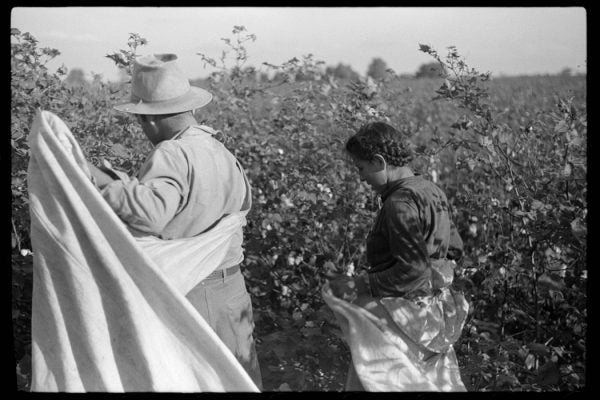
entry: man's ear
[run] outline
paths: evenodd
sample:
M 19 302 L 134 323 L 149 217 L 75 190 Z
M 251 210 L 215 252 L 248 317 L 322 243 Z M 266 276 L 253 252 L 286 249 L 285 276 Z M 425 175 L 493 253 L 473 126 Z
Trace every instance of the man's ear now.
M 374 158 L 372 163 L 377 166 L 381 168 L 382 170 L 386 168 L 387 164 L 385 159 L 382 155 L 378 154 L 375 154 Z

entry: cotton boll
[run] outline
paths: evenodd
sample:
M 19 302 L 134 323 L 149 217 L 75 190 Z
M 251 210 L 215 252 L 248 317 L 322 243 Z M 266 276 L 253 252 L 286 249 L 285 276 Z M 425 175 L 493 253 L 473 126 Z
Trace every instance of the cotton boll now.
M 471 223 L 469 226 L 469 228 L 468 232 L 470 236 L 475 237 L 477 236 L 478 230 L 477 226 L 475 223 Z

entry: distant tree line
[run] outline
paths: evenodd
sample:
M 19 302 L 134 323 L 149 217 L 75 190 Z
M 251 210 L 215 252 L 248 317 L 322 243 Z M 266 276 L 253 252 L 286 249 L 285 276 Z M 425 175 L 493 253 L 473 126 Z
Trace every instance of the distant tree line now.
M 444 72 L 443 68 L 439 63 L 434 61 L 420 65 L 415 74 L 400 74 L 401 78 L 409 79 L 438 78 L 444 76 Z M 327 66 L 325 70 L 326 74 L 343 81 L 358 81 L 362 75 L 355 71 L 350 65 L 339 63 L 335 66 Z M 387 73 L 393 72 L 382 58 L 376 57 L 372 59 L 367 69 L 366 76 L 376 80 L 384 79 Z M 288 78 L 284 73 L 280 72 L 270 75 L 266 72 L 262 71 L 257 71 L 254 67 L 250 66 L 244 69 L 244 75 L 258 82 L 279 81 Z M 77 68 L 70 70 L 64 82 L 71 86 L 83 86 L 91 84 L 86 78 L 84 70 Z M 300 72 L 294 77 L 294 81 L 307 81 L 312 79 L 311 75 L 307 75 Z M 565 68 L 559 74 L 563 76 L 569 76 L 573 74 L 571 68 Z M 192 84 L 198 84 L 202 85 L 205 79 L 200 78 L 192 80 Z M 129 78 L 123 71 L 117 81 L 125 81 Z M 96 80 L 102 78 L 98 75 L 94 75 L 92 80 Z

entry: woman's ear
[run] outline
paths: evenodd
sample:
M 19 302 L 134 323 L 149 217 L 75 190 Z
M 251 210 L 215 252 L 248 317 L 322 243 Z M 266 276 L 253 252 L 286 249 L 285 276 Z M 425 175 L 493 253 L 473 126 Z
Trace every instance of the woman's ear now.
M 384 158 L 384 157 L 379 154 L 375 154 L 374 158 L 372 163 L 378 167 L 383 170 L 384 169 L 387 167 L 387 164 Z

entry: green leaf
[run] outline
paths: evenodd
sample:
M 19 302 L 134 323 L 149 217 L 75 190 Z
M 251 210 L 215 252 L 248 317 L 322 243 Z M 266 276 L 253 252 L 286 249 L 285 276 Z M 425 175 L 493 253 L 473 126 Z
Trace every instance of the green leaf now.
M 568 125 L 566 121 L 565 120 L 561 120 L 555 125 L 554 130 L 557 132 L 562 133 L 567 131 L 568 129 Z
M 502 130 L 498 136 L 498 141 L 503 144 L 508 143 L 510 140 L 510 134 Z
M 536 362 L 536 357 L 534 354 L 530 353 L 531 354 L 528 354 L 525 360 L 525 365 L 527 369 L 531 370 L 535 368 Z
M 540 367 L 538 373 L 537 379 L 537 383 L 541 386 L 548 386 L 557 385 L 560 380 L 560 371 L 555 362 L 550 361 Z
M 560 290 L 564 289 L 565 285 L 561 278 L 556 276 L 553 274 L 551 275 L 547 273 L 543 273 L 543 274 L 539 276 L 537 283 L 540 287 L 548 289 L 556 290 Z
M 124 158 L 130 157 L 129 156 L 129 151 L 123 145 L 119 143 L 116 143 L 112 145 L 110 149 L 112 153 L 119 157 Z
M 570 224 L 571 230 L 573 234 L 577 239 L 581 240 L 585 240 L 587 236 L 587 226 L 583 224 L 581 219 L 578 217 L 573 220 Z
M 534 210 L 536 210 L 544 207 L 544 203 L 541 203 L 543 202 L 537 200 L 533 200 L 531 204 L 531 208 Z
M 428 53 L 431 49 L 431 47 L 429 45 L 419 44 L 419 50 L 423 52 Z
M 572 164 L 569 162 L 567 162 L 564 166 L 562 171 L 561 173 L 563 177 L 570 177 L 572 174 Z
M 581 146 L 584 141 L 584 139 L 580 137 L 572 137 L 574 138 L 570 139 L 569 144 L 574 147 L 578 147 Z
M 516 386 L 520 384 L 519 380 L 514 376 L 512 375 L 499 375 L 496 380 L 496 384 L 499 386 L 509 385 L 508 386 L 512 387 Z
M 472 171 L 474 170 L 477 164 L 477 162 L 473 159 L 468 159 L 467 162 L 468 168 Z
M 539 356 L 545 356 L 549 354 L 550 354 L 550 348 L 547 346 L 543 344 L 539 343 L 530 343 L 526 345 L 528 346 L 527 347 L 530 351 L 532 353 Z

